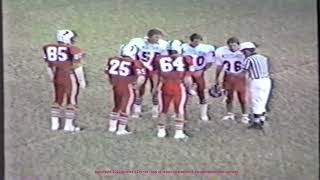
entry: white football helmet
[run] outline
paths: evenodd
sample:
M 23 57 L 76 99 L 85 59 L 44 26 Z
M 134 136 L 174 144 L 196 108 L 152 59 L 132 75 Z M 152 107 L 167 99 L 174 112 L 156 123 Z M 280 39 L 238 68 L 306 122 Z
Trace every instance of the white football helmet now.
M 58 42 L 62 42 L 67 44 L 71 44 L 72 40 L 72 37 L 73 39 L 76 35 L 73 31 L 66 29 L 64 30 L 58 30 L 57 33 L 57 40 Z
M 182 54 L 182 42 L 179 40 L 173 40 L 169 41 L 168 45 L 167 50 L 173 50 L 177 51 L 178 54 Z
M 132 45 L 124 45 L 121 50 L 121 56 L 125 56 L 129 57 L 133 59 L 137 59 L 138 48 L 134 45 L 130 46 Z
M 123 49 L 127 44 L 121 44 L 120 49 L 119 47 L 118 54 L 121 55 L 122 55 Z

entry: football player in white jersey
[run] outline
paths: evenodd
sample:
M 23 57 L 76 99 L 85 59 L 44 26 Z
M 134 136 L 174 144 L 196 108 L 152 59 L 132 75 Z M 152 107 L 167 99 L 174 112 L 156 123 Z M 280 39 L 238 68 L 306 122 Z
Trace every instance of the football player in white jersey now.
M 153 92 L 155 87 L 154 81 L 151 76 L 150 73 L 154 68 L 152 65 L 153 60 L 158 56 L 161 55 L 165 55 L 167 54 L 167 50 L 166 50 L 168 42 L 162 39 L 161 39 L 163 35 L 162 31 L 157 29 L 152 29 L 147 32 L 147 37 L 141 38 L 132 38 L 128 44 L 121 48 L 130 48 L 133 46 L 137 47 L 138 49 L 137 57 L 142 63 L 146 69 L 147 70 L 146 75 L 146 80 L 145 82 L 137 92 L 136 90 L 136 97 L 135 102 L 133 108 L 133 117 L 139 117 L 141 112 L 142 98 L 145 92 L 145 86 L 148 80 L 150 81 L 151 88 L 151 92 Z M 157 118 L 159 114 L 159 112 L 158 99 L 157 94 L 153 94 L 152 97 L 153 104 L 152 113 L 152 117 Z
M 197 86 L 197 94 L 199 98 L 200 109 L 201 115 L 200 114 L 200 119 L 204 121 L 208 121 L 209 119 L 207 113 L 208 106 L 207 103 L 205 90 L 206 86 L 204 73 L 211 65 L 214 61 L 215 48 L 211 45 L 200 43 L 203 41 L 203 37 L 199 34 L 195 33 L 190 36 L 190 42 L 188 43 L 183 44 L 182 47 L 183 55 L 188 55 L 192 56 L 193 60 L 193 64 L 195 67 L 195 71 L 192 75 L 193 80 L 194 82 Z
M 226 103 L 227 114 L 223 118 L 223 120 L 235 120 L 235 116 L 233 112 L 233 102 L 234 92 L 236 92 L 241 106 L 242 115 L 241 122 L 245 123 L 249 123 L 249 118 L 247 112 L 247 79 L 245 73 L 242 68 L 244 61 L 245 57 L 240 50 L 240 43 L 239 39 L 235 37 L 232 37 L 227 40 L 227 46 L 220 47 L 216 50 L 215 55 L 216 63 L 217 67 L 216 74 L 216 85 L 221 89 L 221 84 L 219 81 L 219 77 L 222 71 L 224 72 L 222 88 L 227 92 L 227 96 Z

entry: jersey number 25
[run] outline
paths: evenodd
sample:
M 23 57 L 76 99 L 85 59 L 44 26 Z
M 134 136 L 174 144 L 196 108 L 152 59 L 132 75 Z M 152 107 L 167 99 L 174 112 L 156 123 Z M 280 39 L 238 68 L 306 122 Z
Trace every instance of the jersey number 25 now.
M 120 61 L 116 59 L 112 59 L 109 63 L 109 67 L 110 65 L 108 72 L 113 75 L 127 76 L 130 75 L 130 67 L 131 63 L 126 61 Z

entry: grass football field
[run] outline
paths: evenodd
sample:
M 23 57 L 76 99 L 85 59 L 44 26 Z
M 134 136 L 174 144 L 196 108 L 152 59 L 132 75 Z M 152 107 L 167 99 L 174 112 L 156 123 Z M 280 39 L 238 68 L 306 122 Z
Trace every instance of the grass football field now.
M 5 164 L 6 180 L 59 180 L 142 179 L 160 179 L 249 180 L 317 180 L 319 171 L 318 135 L 319 125 L 317 27 L 316 1 L 310 0 L 243 0 L 239 1 L 225 0 L 54 0 L 3 0 L 4 48 L 5 121 Z M 188 132 L 193 136 L 186 142 L 180 142 L 173 139 L 173 131 L 170 131 L 170 138 L 160 139 L 156 138 L 156 122 L 151 117 L 151 102 L 150 93 L 146 94 L 143 108 L 144 112 L 142 118 L 130 120 L 130 126 L 135 132 L 132 136 L 119 137 L 106 131 L 108 116 L 113 104 L 111 87 L 104 77 L 104 65 L 106 58 L 115 55 L 120 45 L 134 37 L 143 37 L 147 30 L 156 27 L 163 29 L 166 33 L 165 39 L 185 39 L 195 31 L 205 36 L 205 43 L 222 46 L 228 37 L 237 36 L 242 41 L 254 41 L 260 44 L 259 52 L 271 57 L 274 86 L 270 104 L 269 123 L 270 127 L 266 135 L 259 131 L 249 130 L 242 124 L 223 124 L 221 118 L 225 111 L 223 102 L 219 99 L 209 98 L 209 113 L 211 120 L 206 123 L 199 120 L 198 98 L 192 96 L 188 103 Z M 88 83 L 87 89 L 81 91 L 79 105 L 80 110 L 78 124 L 86 129 L 80 133 L 50 132 L 49 116 L 51 99 L 51 91 L 45 64 L 42 59 L 42 46 L 47 43 L 54 42 L 56 29 L 75 29 L 79 33 L 78 44 L 86 53 L 85 65 Z M 96 174 L 96 170 L 237 170 L 238 174 Z M 215 66 L 206 73 L 208 84 L 212 84 L 215 73 Z M 236 112 L 240 112 L 237 105 Z

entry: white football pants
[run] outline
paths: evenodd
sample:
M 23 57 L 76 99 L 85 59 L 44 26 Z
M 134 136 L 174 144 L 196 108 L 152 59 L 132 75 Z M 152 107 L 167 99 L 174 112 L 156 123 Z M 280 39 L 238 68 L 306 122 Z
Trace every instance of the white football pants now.
M 261 114 L 264 112 L 266 112 L 266 104 L 267 104 L 271 88 L 271 79 L 269 78 L 264 78 L 260 79 L 254 79 L 250 81 L 250 100 L 252 112 L 254 114 Z

